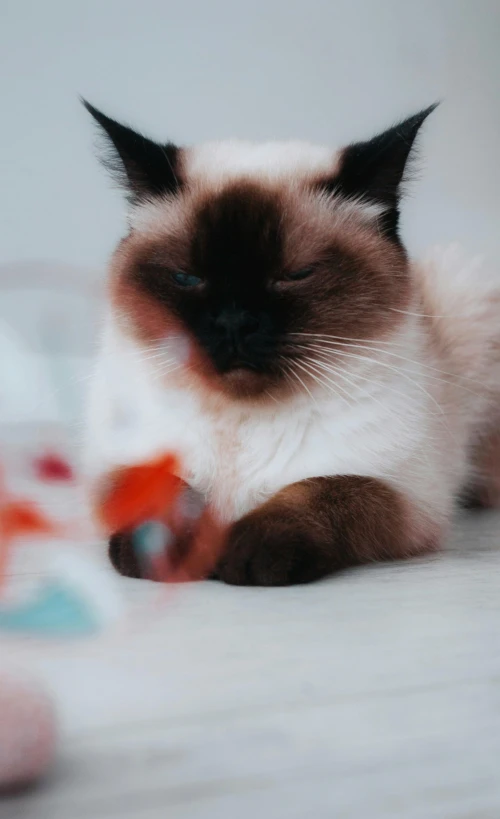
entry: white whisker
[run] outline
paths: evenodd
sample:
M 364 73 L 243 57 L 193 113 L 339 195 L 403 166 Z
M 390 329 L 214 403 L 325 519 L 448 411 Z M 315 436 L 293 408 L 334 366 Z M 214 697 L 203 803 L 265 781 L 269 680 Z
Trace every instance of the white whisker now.
M 275 396 L 273 396 L 271 392 L 269 390 L 265 390 L 266 395 L 277 404 L 279 405 L 279 401 L 277 400 Z
M 289 368 L 287 371 L 291 375 L 295 376 L 299 382 L 303 387 L 315 405 L 319 412 L 319 407 L 315 398 L 307 386 L 294 369 Z
M 140 363 L 148 361 L 157 360 L 175 360 L 168 351 L 157 351 L 155 352 L 151 352 L 148 354 L 136 354 L 135 357 Z
M 352 378 L 362 380 L 382 389 L 387 390 L 405 399 L 408 399 L 408 394 L 396 389 L 391 385 L 382 383 L 359 373 L 350 373 Z M 325 370 L 344 375 L 341 369 L 332 365 L 330 361 L 319 361 L 315 358 L 315 362 Z M 317 353 L 321 355 L 327 355 L 329 354 Z
M 450 382 L 444 382 L 455 384 L 457 379 L 467 380 L 480 386 L 484 386 L 484 384 L 478 380 L 463 376 L 420 362 L 387 350 L 372 346 L 374 344 L 379 342 L 369 341 L 359 343 L 356 339 L 343 339 L 342 337 L 326 336 L 322 337 L 322 343 L 331 345 L 336 350 L 339 346 L 363 349 L 372 352 L 376 352 L 393 357 L 422 368 L 428 369 L 441 374 L 448 376 L 454 380 Z M 297 334 L 295 333 L 291 335 L 307 336 L 308 334 Z M 320 335 L 311 334 L 316 338 L 320 338 Z M 424 374 L 428 378 L 432 378 L 432 376 Z M 445 379 L 436 379 L 440 381 Z M 383 342 L 389 344 L 391 342 Z
M 338 336 L 330 334 L 311 333 L 299 332 L 291 332 L 290 336 L 300 336 L 306 338 L 323 339 L 330 339 L 335 341 L 358 342 L 366 344 L 382 344 L 399 346 L 403 346 L 402 342 L 397 342 L 393 340 L 375 340 L 359 339 L 355 338 Z
M 421 371 L 419 374 L 422 378 L 444 384 L 448 384 L 454 386 L 475 396 L 480 397 L 478 393 L 463 385 L 451 380 L 438 376 L 431 375 Z M 332 348 L 330 350 L 314 345 L 307 345 L 314 350 L 321 350 L 325 355 L 329 354 L 334 358 L 337 353 L 342 354 L 338 347 Z M 408 359 L 407 361 L 415 365 L 416 367 L 425 366 Z M 368 350 L 368 348 L 364 348 L 359 345 L 344 345 L 342 346 L 357 347 Z M 372 363 L 378 363 L 384 366 L 378 359 L 374 359 Z M 403 369 L 396 368 L 398 372 L 404 375 Z
M 440 414 L 444 417 L 444 411 L 442 407 L 430 392 L 421 384 L 416 379 L 412 379 L 409 374 L 405 373 L 401 369 L 369 357 L 337 350 L 337 355 L 344 357 L 354 358 L 355 359 L 365 361 L 375 366 L 380 366 L 398 374 L 410 383 L 422 391 L 434 404 L 437 408 Z
M 302 385 L 308 394 L 318 410 L 319 412 L 319 407 L 315 398 L 305 383 L 300 377 L 297 372 L 292 370 L 290 374 L 294 375 L 297 379 Z
M 180 364 L 172 368 L 159 369 L 155 371 L 154 378 L 155 381 L 159 380 L 163 378 L 180 369 L 187 369 L 184 364 Z
M 351 405 L 347 399 L 340 395 L 338 391 L 339 389 L 347 395 L 349 399 L 356 401 L 350 394 L 350 393 L 337 383 L 323 375 L 321 379 L 316 376 L 302 363 L 294 362 L 295 366 L 299 366 L 303 370 L 321 386 L 325 388 L 330 392 L 333 393 L 342 400 L 351 408 Z M 331 383 L 336 388 L 335 390 L 329 389 L 325 383 L 325 380 Z M 307 364 L 310 368 L 312 362 L 308 361 Z
M 469 317 L 470 313 L 448 314 L 427 314 L 399 309 L 390 307 L 389 309 L 394 312 L 415 317 L 430 318 L 432 319 L 437 318 L 465 318 Z
M 374 366 L 378 366 L 383 367 L 399 375 L 404 378 L 423 392 L 435 405 L 439 411 L 440 415 L 444 416 L 444 410 L 435 398 L 427 391 L 423 385 L 419 383 L 417 379 L 412 379 L 409 374 L 404 372 L 401 368 L 396 367 L 376 359 L 354 353 L 349 353 L 337 348 L 335 350 L 335 354 L 342 357 L 365 361 Z M 314 347 L 314 345 L 307 345 L 306 349 Z M 322 352 L 325 348 L 319 347 Z
M 385 404 L 381 401 L 371 392 L 360 385 L 347 376 L 345 374 L 340 368 L 333 368 L 329 369 L 320 363 L 317 364 L 321 369 L 326 369 L 345 381 L 358 390 L 371 401 L 379 405 L 384 411 L 396 416 L 396 417 L 400 417 L 395 408 L 388 404 Z M 365 379 L 370 383 L 376 386 L 376 382 L 370 381 L 370 379 Z

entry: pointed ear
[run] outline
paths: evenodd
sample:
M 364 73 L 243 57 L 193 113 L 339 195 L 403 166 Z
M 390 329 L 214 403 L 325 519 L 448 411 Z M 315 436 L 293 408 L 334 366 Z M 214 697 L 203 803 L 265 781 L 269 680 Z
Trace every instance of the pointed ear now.
M 349 145 L 340 154 L 340 168 L 335 177 L 328 182 L 327 189 L 333 193 L 339 193 L 350 198 L 358 198 L 381 206 L 383 210 L 382 227 L 391 238 L 397 238 L 398 208 L 401 192 L 401 185 L 404 180 L 406 166 L 419 130 L 430 113 L 437 107 L 436 103 L 368 141 Z
M 104 156 L 103 163 L 120 186 L 126 189 L 130 201 L 136 203 L 153 195 L 169 194 L 175 193 L 179 188 L 178 168 L 180 149 L 171 143 L 159 144 L 108 117 L 82 98 L 82 103 L 103 130 L 110 149 L 109 155 Z

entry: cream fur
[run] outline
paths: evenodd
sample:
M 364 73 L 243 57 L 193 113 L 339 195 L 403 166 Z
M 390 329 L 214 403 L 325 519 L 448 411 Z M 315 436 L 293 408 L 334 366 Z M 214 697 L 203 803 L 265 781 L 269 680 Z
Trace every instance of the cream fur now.
M 226 521 L 234 521 L 289 483 L 317 475 L 354 474 L 384 478 L 400 490 L 436 531 L 444 531 L 456 495 L 467 478 L 469 444 L 488 424 L 500 399 L 500 290 L 481 261 L 468 259 L 457 247 L 432 250 L 426 259 L 412 266 L 415 300 L 391 337 L 371 347 L 345 346 L 343 376 L 331 375 L 332 383 L 312 382 L 285 403 L 272 403 L 258 408 L 214 396 L 210 400 L 183 385 L 182 366 L 174 351 L 143 350 L 126 330 L 126 318 L 108 313 L 91 390 L 85 452 L 87 474 L 93 484 L 111 469 L 150 457 L 168 448 L 178 451 L 184 466 L 184 478 L 208 497 Z M 252 143 L 234 141 L 204 145 L 184 151 L 182 174 L 188 177 L 193 197 L 205 189 L 214 191 L 234 178 L 251 178 L 283 182 L 288 190 L 317 175 L 334 174 L 340 155 L 330 149 L 301 143 Z M 186 216 L 181 203 L 165 196 L 140 205 L 130 212 L 131 227 L 139 233 L 157 235 L 182 229 Z M 336 210 L 339 219 L 377 216 L 377 207 L 355 202 Z
M 233 140 L 201 144 L 185 151 L 184 170 L 190 180 L 204 182 L 215 183 L 245 176 L 257 177 L 275 180 L 282 178 L 288 179 L 292 176 L 311 176 L 315 174 L 334 174 L 338 165 L 338 154 L 329 147 L 297 141 L 256 143 L 241 140 Z
M 171 448 L 179 453 L 185 468 L 184 477 L 213 503 L 226 522 L 237 519 L 287 484 L 317 475 L 358 474 L 383 478 L 402 491 L 433 524 L 443 530 L 450 516 L 454 498 L 468 474 L 467 445 L 500 398 L 499 314 L 500 292 L 481 262 L 468 259 L 458 248 L 436 249 L 421 263 L 413 265 L 416 295 L 414 304 L 393 337 L 369 350 L 346 346 L 344 379 L 337 378 L 337 395 L 318 383 L 281 406 L 272 402 L 263 410 L 215 397 L 211 404 L 180 384 L 176 369 L 165 380 L 160 373 L 175 365 L 175 353 L 149 354 L 135 344 L 111 312 L 107 317 L 90 397 L 86 453 L 86 470 L 92 482 L 117 465 L 129 464 Z M 420 318 L 422 313 L 434 315 L 432 319 Z

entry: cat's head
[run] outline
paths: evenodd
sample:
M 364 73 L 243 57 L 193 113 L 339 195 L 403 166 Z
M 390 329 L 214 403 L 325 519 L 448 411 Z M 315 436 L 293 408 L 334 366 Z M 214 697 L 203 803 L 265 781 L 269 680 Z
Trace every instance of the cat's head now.
M 396 327 L 410 298 L 411 286 L 406 256 L 398 234 L 399 200 L 407 161 L 419 129 L 434 105 L 366 142 L 352 144 L 339 151 L 302 143 L 267 143 L 223 142 L 186 148 L 156 143 L 107 117 L 86 102 L 86 106 L 105 133 L 112 152 L 111 170 L 126 189 L 130 203 L 129 232 L 116 251 L 112 267 L 112 296 L 116 310 L 126 317 L 130 329 L 145 346 L 157 345 L 175 326 L 194 339 L 212 368 L 218 387 L 234 398 L 276 396 L 282 391 L 305 388 L 316 383 L 321 373 L 310 366 L 311 352 L 327 344 L 330 354 L 344 342 L 379 341 Z

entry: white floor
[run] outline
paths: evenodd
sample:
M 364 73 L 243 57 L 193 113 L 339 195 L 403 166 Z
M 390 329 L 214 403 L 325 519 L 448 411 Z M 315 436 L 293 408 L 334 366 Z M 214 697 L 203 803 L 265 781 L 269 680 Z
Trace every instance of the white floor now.
M 9 798 L 0 805 L 1 819 L 157 819 L 380 819 L 500 819 L 500 514 L 462 517 L 446 552 L 430 560 L 361 569 L 309 587 L 270 590 L 233 588 L 209 582 L 180 588 L 153 620 L 147 619 L 125 637 L 43 645 L 1 639 L 0 657 L 38 674 L 53 690 L 61 717 L 61 743 L 57 767 L 44 786 L 26 795 Z M 133 605 L 158 592 L 150 584 L 123 580 Z

